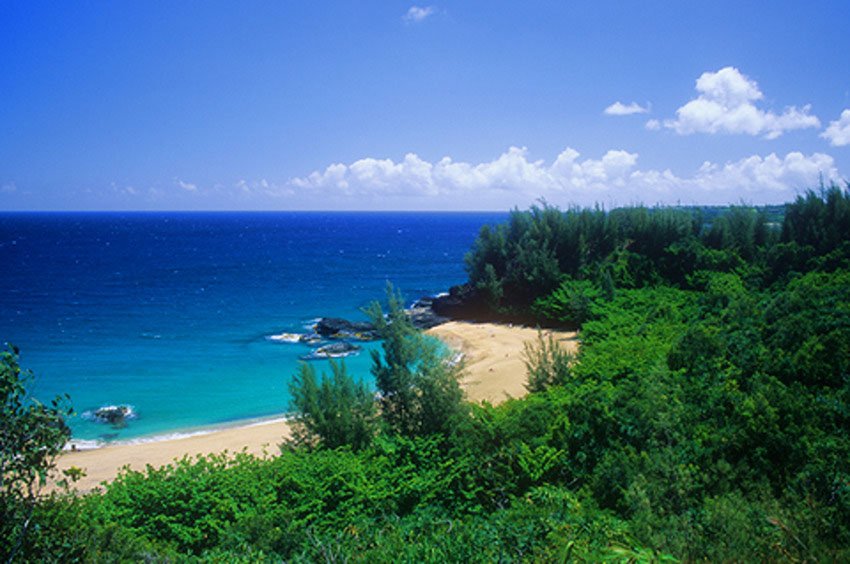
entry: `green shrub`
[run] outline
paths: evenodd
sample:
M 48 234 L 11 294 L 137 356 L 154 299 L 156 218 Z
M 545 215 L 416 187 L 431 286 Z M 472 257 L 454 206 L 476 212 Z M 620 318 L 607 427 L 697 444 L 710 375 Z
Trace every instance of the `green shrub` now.
M 376 423 L 375 401 L 372 392 L 364 382 L 357 382 L 347 374 L 344 363 L 338 364 L 331 359 L 331 376 L 323 375 L 318 378 L 312 365 L 303 364 L 290 383 L 293 435 L 296 444 L 321 445 L 331 449 L 346 445 L 356 449 L 361 449 L 369 444 L 375 431 Z

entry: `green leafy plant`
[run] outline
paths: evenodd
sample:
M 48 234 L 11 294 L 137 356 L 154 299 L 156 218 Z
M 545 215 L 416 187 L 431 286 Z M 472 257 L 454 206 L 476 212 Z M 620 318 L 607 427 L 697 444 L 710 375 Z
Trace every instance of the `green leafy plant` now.
M 572 355 L 559 344 L 551 333 L 546 336 L 539 330 L 536 343 L 526 342 L 524 345 L 523 358 L 527 371 L 527 378 L 526 387 L 529 392 L 539 392 L 548 389 L 549 387 L 566 383 L 571 378 L 571 364 L 574 360 Z
M 388 311 L 385 316 L 379 303 L 373 303 L 368 312 L 382 340 L 382 352 L 372 351 L 372 369 L 379 395 L 380 417 L 391 432 L 411 437 L 449 431 L 449 423 L 464 412 L 463 393 L 458 383 L 461 366 L 451 362 L 439 343 L 422 335 L 412 325 L 402 305 L 402 298 L 389 286 L 387 290 Z
M 18 350 L 12 349 L 3 352 L 0 358 L 0 555 L 5 560 L 13 560 L 22 548 L 33 525 L 33 514 L 40 491 L 46 485 L 51 472 L 55 467 L 55 459 L 70 437 L 70 431 L 63 419 L 72 413 L 67 396 L 54 399 L 48 406 L 43 404 L 28 395 L 25 385 L 31 374 L 21 370 L 18 361 Z
M 321 445 L 328 448 L 348 446 L 358 450 L 369 444 L 375 431 L 375 402 L 373 394 L 365 383 L 355 381 L 347 372 L 344 364 L 330 360 L 331 374 L 318 376 L 313 366 L 309 364 L 303 364 L 290 383 L 293 431 L 293 437 L 297 444 Z

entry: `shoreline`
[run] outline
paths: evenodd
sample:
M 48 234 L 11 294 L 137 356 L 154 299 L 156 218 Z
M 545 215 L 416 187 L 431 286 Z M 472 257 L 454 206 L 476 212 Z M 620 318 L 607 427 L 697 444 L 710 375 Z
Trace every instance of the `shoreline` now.
M 245 452 L 259 456 L 272 456 L 277 453 L 277 446 L 291 436 L 291 428 L 284 414 L 264 418 L 235 421 L 231 424 L 169 433 L 73 450 L 66 450 L 57 458 L 57 470 L 61 471 L 74 467 L 84 469 L 87 475 L 73 485 L 73 489 L 82 492 L 90 491 L 100 486 L 101 482 L 113 480 L 122 468 L 128 467 L 134 470 L 144 470 L 147 466 L 160 467 L 184 458 L 207 454 Z M 449 321 L 428 329 L 425 333 L 440 339 L 451 349 L 462 354 L 465 374 L 461 382 L 467 401 L 496 404 L 525 395 L 526 370 L 522 357 L 525 342 L 536 340 L 538 329 L 518 325 L 459 321 Z M 577 349 L 576 332 L 543 330 L 544 335 L 551 334 L 571 352 Z
M 60 472 L 72 468 L 79 468 L 85 470 L 85 476 L 72 485 L 72 489 L 82 492 L 88 492 L 115 478 L 123 468 L 142 471 L 149 466 L 156 468 L 171 464 L 186 457 L 193 458 L 202 455 L 245 452 L 260 457 L 268 457 L 277 452 L 277 446 L 288 438 L 292 430 L 286 418 L 276 418 L 262 422 L 255 422 L 242 426 L 236 426 L 175 438 L 125 444 L 110 444 L 86 450 L 64 451 L 57 459 L 56 469 Z
M 70 439 L 64 448 L 62 453 L 83 452 L 93 451 L 106 448 L 150 444 L 193 438 L 230 430 L 248 428 L 270 424 L 287 422 L 290 418 L 288 414 L 277 414 L 268 416 L 235 420 L 230 422 L 205 426 L 201 426 L 175 430 L 166 432 L 109 442 L 95 439 Z

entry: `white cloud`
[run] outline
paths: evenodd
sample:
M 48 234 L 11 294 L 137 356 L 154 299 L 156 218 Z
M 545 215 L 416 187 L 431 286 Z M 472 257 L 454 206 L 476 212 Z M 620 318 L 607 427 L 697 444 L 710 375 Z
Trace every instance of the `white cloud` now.
M 4 193 L 9 194 L 13 193 L 17 191 L 17 187 L 15 183 L 13 182 L 3 184 L 0 188 L 0 193 Z
M 793 151 L 782 157 L 772 153 L 766 156 L 756 155 L 723 164 L 706 162 L 690 176 L 678 176 L 670 170 L 638 169 L 638 154 L 622 150 L 609 150 L 600 158 L 581 159 L 578 151 L 568 147 L 551 163 L 530 159 L 527 148 L 512 147 L 494 160 L 478 163 L 459 162 L 447 157 L 431 163 L 410 152 L 399 163 L 389 159 L 364 158 L 349 164 L 336 163 L 302 178 L 292 179 L 289 184 L 299 198 L 340 202 L 351 209 L 369 207 L 394 208 L 415 203 L 412 207 L 440 209 L 503 209 L 516 205 L 525 206 L 541 197 L 557 204 L 627 203 L 640 201 L 651 204 L 666 202 L 730 203 L 744 199 L 755 202 L 781 202 L 791 198 L 800 190 L 815 185 L 821 174 L 826 180 L 839 178 L 833 157 L 819 153 L 808 155 Z
M 415 5 L 410 7 L 403 17 L 406 22 L 418 23 L 423 21 L 435 13 L 435 9 L 433 6 L 421 7 Z
M 288 186 L 280 186 L 273 183 L 264 178 L 254 181 L 248 181 L 244 179 L 238 180 L 233 186 L 238 192 L 242 196 L 248 197 L 261 196 L 279 197 L 290 196 L 294 194 L 293 190 Z M 220 186 L 220 189 L 225 188 Z
M 199 189 L 196 184 L 185 182 L 179 179 L 175 179 L 176 184 L 182 189 L 188 192 L 195 192 Z
M 648 105 L 645 107 L 641 106 L 635 102 L 633 102 L 627 105 L 620 102 L 619 100 L 604 109 L 603 113 L 607 115 L 620 116 L 648 113 L 650 110 Z
M 645 125 L 646 129 L 654 131 L 657 130 L 661 129 L 661 123 L 659 120 L 655 119 L 651 119 L 647 121 Z
M 798 152 L 791 152 L 781 158 L 773 152 L 765 157 L 753 156 L 721 166 L 707 162 L 702 165 L 692 180 L 694 185 L 705 191 L 718 190 L 741 191 L 746 194 L 761 193 L 786 193 L 813 187 L 821 173 L 825 179 L 838 179 L 838 173 L 832 157 L 818 152 L 808 156 Z
M 810 114 L 811 107 L 807 105 L 801 108 L 789 107 L 780 115 L 758 108 L 754 103 L 764 98 L 756 82 L 733 67 L 726 67 L 716 72 L 704 72 L 696 82 L 697 97 L 676 110 L 676 119 L 665 120 L 663 125 L 683 135 L 697 133 L 720 133 L 762 135 L 768 139 L 774 139 L 780 136 L 786 131 L 820 126 L 820 120 L 815 116 Z
M 828 139 L 832 146 L 843 146 L 850 145 L 850 109 L 845 109 L 841 114 L 839 119 L 831 122 L 825 131 L 821 133 L 821 137 Z

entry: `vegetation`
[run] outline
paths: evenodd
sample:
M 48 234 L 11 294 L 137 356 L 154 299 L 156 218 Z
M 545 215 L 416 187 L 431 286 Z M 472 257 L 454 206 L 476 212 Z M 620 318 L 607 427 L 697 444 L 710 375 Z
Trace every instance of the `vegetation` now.
M 390 285 L 387 289 L 388 312 L 386 316 L 379 302 L 372 303 L 368 312 L 382 342 L 382 351 L 372 351 L 373 369 L 378 397 L 377 402 L 365 383 L 357 383 L 347 374 L 345 365 L 331 361 L 332 375 L 318 380 L 312 366 L 304 364 L 290 385 L 295 428 L 295 444 L 318 445 L 328 448 L 347 446 L 357 450 L 367 446 L 378 431 L 412 438 L 449 432 L 452 422 L 464 414 L 463 396 L 458 380 L 461 367 L 450 362 L 434 340 L 427 338 L 414 328 L 402 305 L 402 299 Z
M 526 387 L 529 392 L 541 392 L 553 386 L 566 384 L 571 376 L 571 370 L 570 365 L 574 358 L 560 346 L 551 334 L 546 337 L 539 331 L 537 344 L 525 343 L 523 354 L 527 372 L 527 382 Z
M 21 549 L 31 531 L 38 527 L 33 518 L 39 493 L 46 483 L 48 472 L 54 468 L 54 460 L 70 436 L 70 432 L 62 419 L 71 412 L 63 398 L 57 398 L 48 406 L 43 405 L 30 397 L 24 386 L 30 375 L 21 371 L 18 362 L 18 351 L 13 349 L 2 353 L 0 357 L 0 540 L 0 556 L 5 560 L 13 560 Z
M 359 449 L 369 444 L 375 431 L 375 407 L 371 391 L 365 383 L 356 381 L 348 374 L 344 365 L 330 360 L 331 376 L 317 376 L 313 365 L 304 363 L 290 384 L 293 417 L 292 422 L 294 443 L 313 446 L 321 446 L 331 449 L 344 446 Z
M 712 216 L 704 210 L 645 209 L 560 211 L 547 206 L 513 214 L 507 224 L 483 229 L 467 260 L 471 282 L 487 294 L 491 307 L 580 328 L 581 350 L 574 360 L 545 338 L 526 351 L 530 395 L 498 406 L 462 404 L 454 369 L 405 322 L 398 297 L 390 291 L 388 316 L 376 307 L 372 310 L 384 336 L 384 353 L 373 358 L 373 373 L 380 396 L 375 409 L 340 365 L 320 380 L 308 368 L 300 373 L 293 400 L 308 439 L 267 461 L 243 454 L 188 459 L 164 468 L 125 473 L 101 493 L 46 497 L 33 506 L 31 533 L 21 544 L 21 558 L 56 560 L 204 559 L 218 561 L 565 561 L 569 560 L 850 561 L 850 248 L 850 192 L 835 186 L 802 195 L 777 218 L 775 210 L 734 207 Z M 3 372 L 14 382 L 17 370 Z

